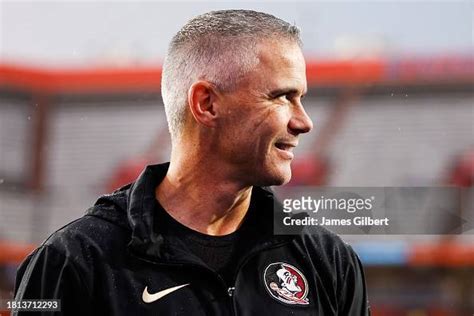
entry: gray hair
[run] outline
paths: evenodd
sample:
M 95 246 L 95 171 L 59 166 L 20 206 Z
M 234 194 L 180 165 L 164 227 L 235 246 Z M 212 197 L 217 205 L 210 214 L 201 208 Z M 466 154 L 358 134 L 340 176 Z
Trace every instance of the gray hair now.
M 197 16 L 184 25 L 178 33 L 172 39 L 163 65 L 161 90 L 169 129 L 172 139 L 178 138 L 182 130 L 186 115 L 188 90 L 196 80 L 207 80 L 223 91 L 231 91 L 245 74 L 258 64 L 258 57 L 257 44 L 267 39 L 287 39 L 301 45 L 300 33 L 298 28 L 270 14 L 248 10 L 221 10 L 210 12 Z

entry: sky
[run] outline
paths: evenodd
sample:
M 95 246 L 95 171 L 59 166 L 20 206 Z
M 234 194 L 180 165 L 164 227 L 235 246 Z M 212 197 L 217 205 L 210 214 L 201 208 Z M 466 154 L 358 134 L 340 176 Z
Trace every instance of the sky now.
M 157 1 L 11 1 L 0 0 L 0 63 L 11 63 L 44 66 L 91 66 L 113 64 L 160 65 L 171 37 L 188 20 L 198 14 L 212 10 L 231 8 L 252 9 L 271 13 L 301 27 L 305 55 L 312 58 L 331 59 L 378 56 L 395 57 L 431 55 L 473 54 L 473 31 L 474 1 L 303 1 L 299 2 L 279 1 L 213 1 L 171 2 Z

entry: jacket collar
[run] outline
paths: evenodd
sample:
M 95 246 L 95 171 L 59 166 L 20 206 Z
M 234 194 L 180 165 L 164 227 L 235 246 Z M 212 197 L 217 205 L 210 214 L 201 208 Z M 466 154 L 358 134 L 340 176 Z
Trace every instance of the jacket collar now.
M 131 239 L 128 245 L 128 249 L 134 254 L 149 260 L 160 263 L 183 263 L 192 261 L 196 262 L 197 258 L 193 258 L 190 254 L 185 245 L 178 239 L 171 236 L 162 234 L 158 229 L 156 211 L 156 206 L 155 189 L 164 178 L 169 167 L 169 163 L 147 166 L 132 185 L 124 188 L 126 193 L 126 199 L 127 203 L 126 208 L 128 227 L 131 228 Z M 254 212 L 258 225 L 262 230 L 264 238 L 253 248 L 258 249 L 274 246 L 275 244 L 287 242 L 292 236 L 277 236 L 273 235 L 274 216 L 273 211 L 275 205 L 278 207 L 272 192 L 269 189 L 260 187 L 253 187 L 252 199 L 256 206 L 256 212 Z M 282 212 L 278 212 L 275 214 L 282 214 Z

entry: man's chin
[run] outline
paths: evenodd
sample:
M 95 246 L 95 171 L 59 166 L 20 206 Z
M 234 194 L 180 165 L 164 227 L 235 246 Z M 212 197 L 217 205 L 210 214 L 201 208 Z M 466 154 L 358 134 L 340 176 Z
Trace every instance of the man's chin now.
M 270 171 L 263 177 L 262 178 L 263 182 L 258 185 L 261 186 L 278 186 L 283 185 L 287 183 L 291 180 L 291 168 L 286 166 L 279 166 L 279 168 L 274 169 Z

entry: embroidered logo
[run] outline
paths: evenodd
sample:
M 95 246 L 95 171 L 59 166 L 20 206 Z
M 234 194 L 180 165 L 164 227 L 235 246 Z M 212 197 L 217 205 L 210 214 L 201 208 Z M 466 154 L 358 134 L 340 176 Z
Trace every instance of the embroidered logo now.
M 264 272 L 264 281 L 266 289 L 272 297 L 281 302 L 292 305 L 308 305 L 309 301 L 307 297 L 308 293 L 308 284 L 306 279 L 302 273 L 295 267 L 287 263 L 277 262 L 267 266 Z
M 190 284 L 184 284 L 165 289 L 163 290 L 153 294 L 148 293 L 148 289 L 146 286 L 145 288 L 142 295 L 142 300 L 146 303 L 151 303 L 158 300 L 167 295 L 179 289 L 188 285 Z

